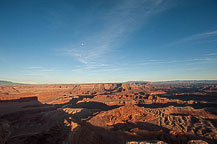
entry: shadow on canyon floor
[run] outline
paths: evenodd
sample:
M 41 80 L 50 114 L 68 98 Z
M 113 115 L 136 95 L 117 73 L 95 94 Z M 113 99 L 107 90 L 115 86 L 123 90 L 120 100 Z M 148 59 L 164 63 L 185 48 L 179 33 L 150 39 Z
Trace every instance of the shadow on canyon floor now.
M 137 141 L 150 140 L 161 140 L 170 143 L 184 144 L 191 139 L 203 139 L 203 138 L 191 135 L 178 134 L 175 136 L 169 133 L 170 131 L 169 129 L 155 125 L 143 122 L 131 123 L 127 122 L 114 125 L 109 129 L 104 128 L 95 126 L 80 118 L 76 116 L 74 117 L 75 113 L 66 113 L 61 107 L 65 105 L 69 108 L 99 109 L 98 112 L 110 110 L 119 107 L 117 106 L 108 106 L 99 102 L 87 102 L 76 104 L 77 101 L 81 100 L 80 98 L 72 100 L 66 104 L 56 105 L 43 104 L 38 101 L 37 97 L 33 98 L 32 97 L 28 98 L 17 100 L 13 100 L 1 101 L 1 104 L 4 103 L 10 107 L 15 104 L 25 105 L 21 106 L 20 111 L 13 112 L 1 115 L 0 119 L 3 119 L 9 123 L 10 127 L 11 135 L 7 139 L 7 144 L 45 144 L 43 143 L 50 144 L 93 144 L 109 144 L 113 143 L 120 144 L 124 144 L 128 141 L 137 140 Z M 75 114 L 78 115 L 85 110 L 82 110 Z M 1 134 L 4 134 L 4 129 L 2 129 Z M 92 112 L 90 115 L 95 116 Z M 210 143 L 213 141 L 206 140 Z M 34 101 L 33 105 L 30 104 Z
M 217 102 L 217 93 L 213 93 L 201 95 L 193 94 L 186 94 L 180 95 L 168 94 L 169 96 L 160 95 L 158 96 L 166 98 L 171 99 L 177 99 L 187 101 L 191 100 L 198 101 L 214 102 Z

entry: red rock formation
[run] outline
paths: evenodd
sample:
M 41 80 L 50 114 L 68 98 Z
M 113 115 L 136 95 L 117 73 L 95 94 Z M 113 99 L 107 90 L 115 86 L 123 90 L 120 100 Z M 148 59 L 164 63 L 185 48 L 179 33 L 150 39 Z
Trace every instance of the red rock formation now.
M 81 85 L 77 84 L 67 85 L 42 85 L 14 86 L 0 87 L 0 118 L 8 120 L 11 126 L 11 135 L 8 139 L 8 144 L 20 143 L 25 144 L 34 143 L 70 143 L 81 144 L 86 143 L 93 144 L 103 143 L 107 144 L 112 143 L 122 144 L 128 141 L 142 142 L 152 140 L 160 140 L 169 143 L 186 143 L 190 140 L 199 139 L 212 143 L 216 143 L 217 139 L 216 112 L 216 85 L 197 86 L 173 84 L 159 84 L 153 83 L 143 84 L 121 83 L 116 83 L 112 84 L 85 84 Z M 39 99 L 34 99 L 35 96 Z

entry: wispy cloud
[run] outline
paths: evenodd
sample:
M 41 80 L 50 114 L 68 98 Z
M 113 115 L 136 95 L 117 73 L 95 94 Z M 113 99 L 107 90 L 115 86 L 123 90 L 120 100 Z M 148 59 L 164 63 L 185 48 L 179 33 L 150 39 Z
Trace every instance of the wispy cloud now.
M 192 37 L 200 37 L 198 38 L 202 37 L 206 37 L 213 36 L 217 35 L 217 30 L 215 31 L 207 32 L 195 35 Z
M 151 59 L 144 60 L 144 62 L 137 63 L 136 65 L 140 66 L 145 65 L 150 65 L 165 64 L 170 64 L 174 63 L 178 64 L 179 63 L 192 64 L 209 62 L 210 63 L 217 62 L 217 58 L 209 57 L 201 57 L 197 58 L 185 59 L 181 59 L 165 60 L 162 59 L 158 60 L 149 60 Z
M 143 25 L 147 20 L 151 16 L 164 10 L 168 8 L 166 2 L 163 0 L 138 0 L 140 1 L 132 0 L 123 0 L 118 3 L 108 12 L 104 14 L 103 21 L 103 28 L 91 35 L 89 34 L 85 38 L 81 40 L 76 44 L 74 44 L 68 48 L 65 49 L 63 53 L 74 58 L 75 59 L 84 64 L 88 64 L 98 58 L 102 58 L 106 54 L 114 50 L 114 48 L 122 44 L 127 36 Z
M 37 66 L 30 66 L 29 69 L 41 69 L 43 67 Z
M 104 68 L 102 69 L 94 69 L 89 71 L 89 73 L 96 73 L 94 74 L 99 73 L 110 73 L 117 72 L 121 70 L 120 68 Z
M 121 70 L 118 68 L 119 67 L 108 65 L 110 64 L 99 64 L 93 63 L 91 64 L 90 64 L 82 66 L 77 67 L 71 70 L 73 72 L 77 73 L 81 73 L 85 72 L 86 74 L 86 72 L 90 73 L 94 73 L 109 72 L 113 72 Z
M 39 66 L 32 66 L 28 67 L 28 70 L 34 71 L 47 72 L 55 71 L 55 69 L 47 68 L 46 68 Z
M 137 63 L 136 65 L 140 66 L 145 65 L 150 65 L 157 64 L 170 63 L 174 63 L 175 61 L 159 60 L 154 60 L 156 59 L 150 60 L 152 59 L 147 59 L 145 60 L 144 61 L 144 62 Z
M 206 58 L 195 58 L 187 61 L 212 61 L 213 59 L 208 57 Z
M 42 76 L 51 72 L 61 71 L 53 68 L 45 68 L 41 66 L 30 66 L 23 71 L 24 73 L 24 75 L 31 76 Z
M 209 56 L 217 56 L 217 53 L 208 53 L 210 54 L 206 54 Z
M 178 45 L 185 44 L 191 42 L 203 43 L 204 42 L 212 42 L 216 40 L 217 36 L 217 30 L 213 31 L 212 31 L 200 33 L 185 37 L 172 42 L 167 44 L 164 46 L 162 47 L 170 47 Z

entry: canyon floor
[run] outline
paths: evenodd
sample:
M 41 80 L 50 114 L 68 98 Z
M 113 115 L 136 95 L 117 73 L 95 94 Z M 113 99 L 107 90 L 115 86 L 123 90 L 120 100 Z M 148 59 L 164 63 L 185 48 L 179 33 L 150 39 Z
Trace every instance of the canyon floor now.
M 22 85 L 0 86 L 0 144 L 89 144 L 133 144 L 158 143 L 179 144 L 208 143 L 212 144 L 217 143 L 217 83 L 204 81 L 205 82 L 158 82 L 136 83 L 113 83 L 91 84 L 73 84 L 51 85 Z

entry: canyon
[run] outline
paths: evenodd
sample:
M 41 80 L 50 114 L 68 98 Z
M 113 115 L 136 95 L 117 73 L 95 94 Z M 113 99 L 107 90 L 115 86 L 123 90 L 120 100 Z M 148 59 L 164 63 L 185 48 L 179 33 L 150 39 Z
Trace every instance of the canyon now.
M 86 84 L 65 84 L 23 85 L 12 84 L 0 86 L 0 144 L 36 144 L 40 143 L 55 144 L 110 144 L 114 143 L 119 144 L 125 144 L 166 143 L 170 144 L 175 143 L 179 144 L 194 143 L 217 143 L 217 81 L 174 81 L 172 82 L 148 82 L 108 83 Z

